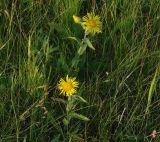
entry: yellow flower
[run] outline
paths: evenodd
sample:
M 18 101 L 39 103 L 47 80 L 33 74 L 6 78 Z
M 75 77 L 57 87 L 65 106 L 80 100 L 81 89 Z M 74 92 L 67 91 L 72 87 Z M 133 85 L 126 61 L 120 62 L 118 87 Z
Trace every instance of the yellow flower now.
M 102 28 L 102 22 L 100 21 L 100 17 L 99 16 L 94 14 L 95 13 L 87 13 L 87 15 L 82 18 L 83 22 L 82 21 L 83 28 L 87 31 L 85 32 L 92 33 L 94 36 L 96 33 L 100 33 Z
M 77 82 L 75 76 L 74 78 L 68 77 L 68 76 L 67 74 L 66 79 L 65 81 L 62 77 L 60 80 L 58 84 L 58 88 L 61 92 L 59 93 L 62 94 L 65 96 L 71 96 L 77 92 L 77 90 L 79 83 Z
M 73 15 L 73 19 L 75 23 L 81 23 L 81 18 L 77 16 Z

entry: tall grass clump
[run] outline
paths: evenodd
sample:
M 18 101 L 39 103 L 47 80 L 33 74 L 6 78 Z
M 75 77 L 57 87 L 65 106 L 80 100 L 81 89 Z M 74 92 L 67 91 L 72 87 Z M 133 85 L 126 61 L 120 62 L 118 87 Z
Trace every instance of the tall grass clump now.
M 134 0 L 130 1 L 124 0 L 104 0 L 100 1 L 92 0 L 24 0 L 20 1 L 16 0 L 8 1 L 4 0 L 0 0 L 0 142 L 19 142 L 23 141 L 36 142 L 136 142 L 143 142 L 160 141 L 160 115 L 160 54 L 160 0 Z M 100 18 L 97 18 L 100 23 L 84 21 L 96 16 Z M 95 24 L 99 25 L 98 29 L 90 30 L 90 26 L 95 28 Z

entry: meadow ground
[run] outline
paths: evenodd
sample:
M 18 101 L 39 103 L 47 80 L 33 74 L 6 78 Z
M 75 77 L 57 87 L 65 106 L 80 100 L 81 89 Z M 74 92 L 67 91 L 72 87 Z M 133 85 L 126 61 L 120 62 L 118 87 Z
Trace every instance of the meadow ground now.
M 144 142 L 160 142 L 160 137 L 159 133 L 160 131 L 160 0 L 9 0 L 0 0 L 0 142 Z M 102 32 L 89 37 L 95 51 L 88 47 L 83 51 L 79 51 L 82 55 L 77 54 L 79 46 L 75 37 L 82 39 L 84 35 L 84 29 L 78 24 L 74 22 L 72 16 L 75 15 L 82 17 L 89 12 L 93 12 L 97 15 L 99 15 L 102 22 Z M 76 80 L 79 84 L 74 99 L 63 95 L 58 89 L 57 84 L 61 78 L 65 78 L 68 74 L 69 77 L 76 77 Z M 74 84 L 67 84 L 66 90 L 72 88 Z M 76 64 L 72 65 L 75 60 Z

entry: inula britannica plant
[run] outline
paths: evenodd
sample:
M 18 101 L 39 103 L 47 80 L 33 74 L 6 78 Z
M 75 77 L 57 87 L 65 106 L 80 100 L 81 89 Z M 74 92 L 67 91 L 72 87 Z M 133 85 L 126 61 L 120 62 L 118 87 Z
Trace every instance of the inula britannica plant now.
M 72 118 L 80 119 L 81 120 L 85 121 L 89 121 L 89 118 L 81 114 L 78 114 L 75 110 L 76 106 L 78 102 L 82 102 L 86 103 L 86 100 L 77 94 L 78 90 L 78 88 L 80 85 L 80 84 L 76 79 L 76 77 L 69 77 L 69 75 L 66 75 L 65 79 L 61 78 L 59 81 L 57 85 L 59 92 L 60 90 L 60 95 L 66 96 L 67 97 L 66 106 L 66 115 L 63 121 L 64 124 L 67 128 L 68 131 L 69 124 Z M 76 37 L 72 37 L 72 39 L 79 41 L 78 44 L 80 46 L 77 53 L 75 54 L 75 58 L 73 58 L 72 63 L 71 70 L 77 67 L 78 64 L 82 54 L 86 51 L 87 46 L 93 50 L 95 50 L 95 49 L 91 43 L 90 39 L 89 38 L 90 36 L 94 36 L 99 33 L 102 32 L 102 23 L 99 16 L 94 14 L 95 13 L 87 13 L 87 15 L 81 18 L 77 16 L 73 15 L 73 18 L 74 22 L 81 25 L 83 30 L 84 30 L 84 37 L 81 41 L 77 38 Z M 68 136 L 70 135 L 70 134 L 67 130 Z
M 78 43 L 79 47 L 77 53 L 75 54 L 75 58 L 73 58 L 72 63 L 72 67 L 77 67 L 77 65 L 80 59 L 80 57 L 86 50 L 87 46 L 93 50 L 95 50 L 95 49 L 90 40 L 90 36 L 95 36 L 97 34 L 102 32 L 102 23 L 100 19 L 100 16 L 96 15 L 92 12 L 90 13 L 86 13 L 88 14 L 82 17 L 82 18 L 75 15 L 73 15 L 73 19 L 76 24 L 80 24 L 82 28 L 84 31 L 84 35 L 83 39 L 80 39 L 76 37 L 72 37 L 72 39 L 76 40 Z

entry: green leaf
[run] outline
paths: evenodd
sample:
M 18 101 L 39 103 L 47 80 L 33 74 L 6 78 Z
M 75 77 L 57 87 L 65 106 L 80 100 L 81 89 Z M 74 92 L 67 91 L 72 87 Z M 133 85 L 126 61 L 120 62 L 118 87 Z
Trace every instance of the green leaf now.
M 90 48 L 93 50 L 95 50 L 95 49 L 92 44 L 88 38 L 85 38 L 84 41 L 88 46 Z
M 79 55 L 77 55 L 72 59 L 71 63 L 73 68 L 74 67 L 77 67 L 77 65 L 79 61 Z
M 63 120 L 64 125 L 67 126 L 69 123 L 69 119 L 68 121 L 65 117 Z
M 76 100 L 80 101 L 84 103 L 87 103 L 87 101 L 83 98 L 80 96 L 76 95 L 74 96 L 75 100 Z
M 67 38 L 77 41 L 80 46 L 81 40 L 75 37 L 67 37 Z
M 76 112 L 71 112 L 70 114 L 70 118 L 76 118 L 80 120 L 87 121 L 91 120 L 85 116 L 84 116 L 80 114 L 74 113 Z
M 55 102 L 66 104 L 66 101 L 65 100 L 60 98 L 56 98 L 52 97 L 51 99 Z
M 87 45 L 88 44 L 82 44 L 78 50 L 78 54 L 81 55 L 86 51 Z

